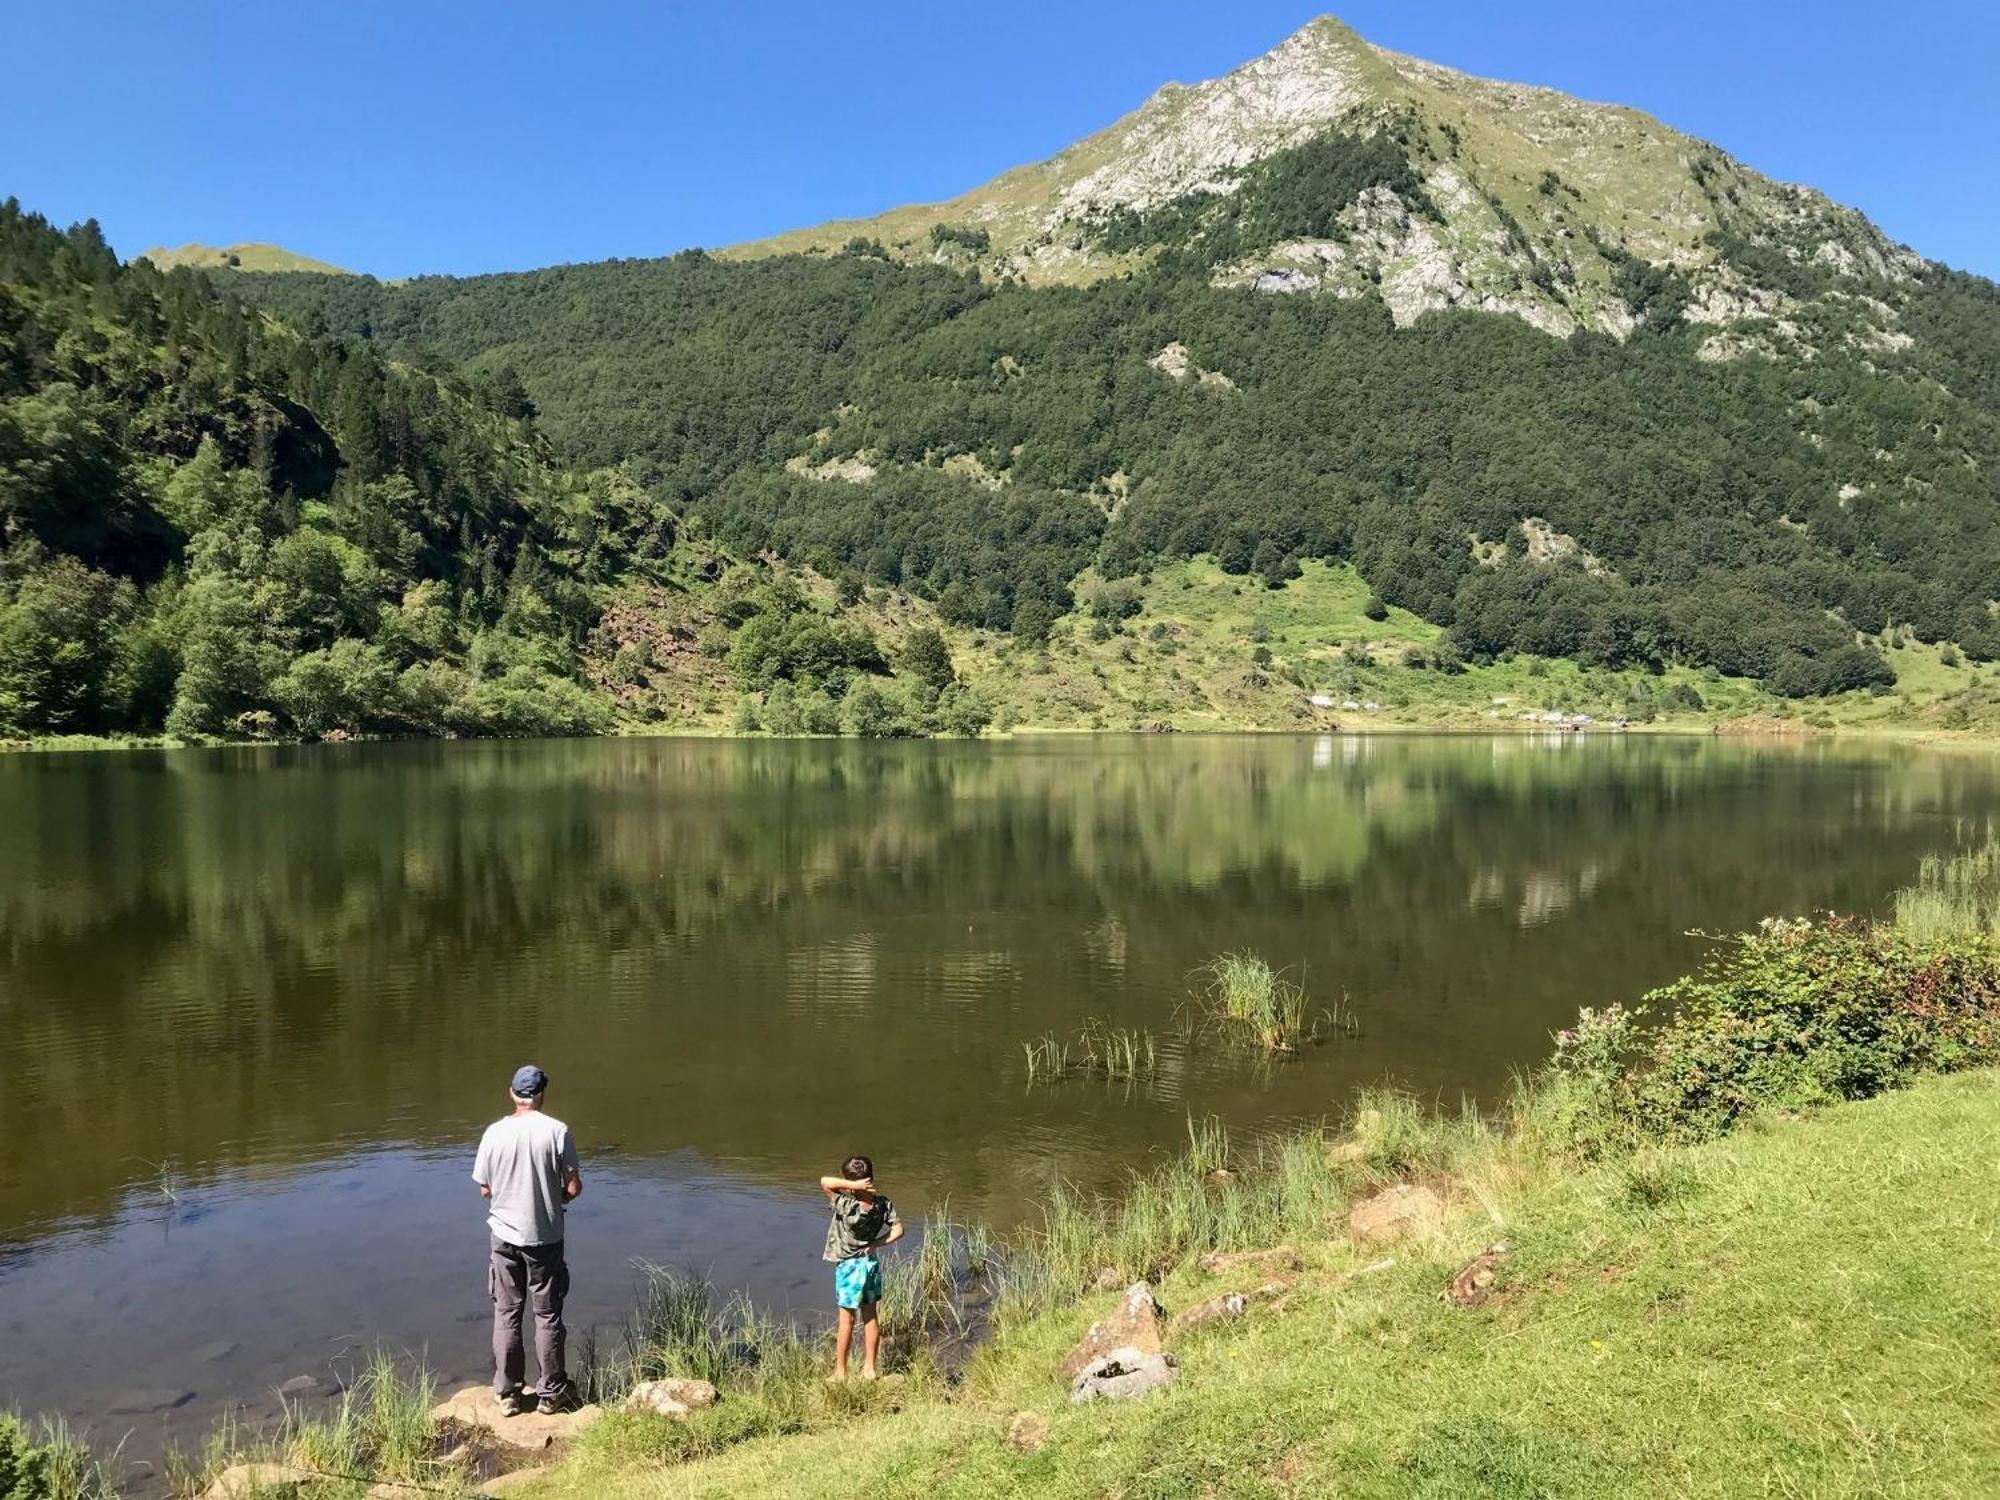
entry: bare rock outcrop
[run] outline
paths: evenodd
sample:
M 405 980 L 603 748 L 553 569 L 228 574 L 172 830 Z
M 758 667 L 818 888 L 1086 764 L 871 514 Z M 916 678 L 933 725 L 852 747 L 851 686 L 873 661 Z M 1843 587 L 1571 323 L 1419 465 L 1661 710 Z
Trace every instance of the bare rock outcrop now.
M 1398 1183 L 1352 1205 L 1349 1216 L 1349 1233 L 1356 1247 L 1364 1250 L 1395 1243 L 1438 1222 L 1444 1211 L 1444 1201 L 1432 1187 L 1414 1183 Z
M 1071 1385 L 1069 1400 L 1073 1403 L 1085 1403 L 1097 1400 L 1135 1400 L 1164 1389 L 1178 1378 L 1178 1361 L 1173 1355 L 1159 1352 L 1146 1353 L 1126 1346 L 1094 1359 L 1079 1372 Z
M 1156 1300 L 1149 1282 L 1133 1282 L 1113 1312 L 1092 1324 L 1084 1336 L 1059 1365 L 1059 1374 L 1067 1381 L 1073 1381 L 1093 1362 L 1116 1351 L 1135 1350 L 1141 1355 L 1154 1355 L 1162 1352 L 1165 1311 Z

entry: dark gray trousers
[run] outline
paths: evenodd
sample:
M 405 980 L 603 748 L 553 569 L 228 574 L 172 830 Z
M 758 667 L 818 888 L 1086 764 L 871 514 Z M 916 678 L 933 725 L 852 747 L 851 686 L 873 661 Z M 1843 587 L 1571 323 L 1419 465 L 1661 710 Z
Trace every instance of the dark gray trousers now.
M 523 1332 L 524 1307 L 532 1306 L 539 1393 L 545 1396 L 560 1395 L 570 1387 L 565 1364 L 566 1331 L 562 1312 L 570 1281 L 561 1241 L 535 1246 L 514 1246 L 495 1237 L 491 1238 L 489 1288 L 493 1305 L 492 1335 L 496 1391 L 504 1396 L 522 1387 L 525 1375 Z

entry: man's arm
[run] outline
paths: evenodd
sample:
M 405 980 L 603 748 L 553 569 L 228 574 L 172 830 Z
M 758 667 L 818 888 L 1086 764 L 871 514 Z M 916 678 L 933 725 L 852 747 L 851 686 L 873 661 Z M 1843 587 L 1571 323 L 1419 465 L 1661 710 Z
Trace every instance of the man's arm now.
M 487 1139 L 482 1136 L 471 1175 L 476 1184 L 483 1199 L 491 1199 L 490 1174 L 487 1152 Z
M 583 1186 L 580 1171 L 580 1162 L 573 1136 L 566 1130 L 563 1135 L 560 1157 L 560 1161 L 563 1172 L 562 1199 L 565 1204 L 573 1201 L 582 1194 Z

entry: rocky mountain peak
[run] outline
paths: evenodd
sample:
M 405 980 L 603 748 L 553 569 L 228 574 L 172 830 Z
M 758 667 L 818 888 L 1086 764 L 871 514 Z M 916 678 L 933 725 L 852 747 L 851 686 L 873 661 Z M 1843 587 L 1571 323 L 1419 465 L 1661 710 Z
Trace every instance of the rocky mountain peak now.
M 1480 78 L 1373 46 L 1330 15 L 1312 22 L 1263 55 L 1210 82 L 1164 85 L 1133 113 L 1044 162 L 1017 169 L 957 199 L 781 237 L 733 253 L 834 249 L 859 235 L 903 259 L 937 259 L 1035 283 L 1092 281 L 1176 254 L 1200 257 L 1214 281 L 1272 293 L 1380 297 L 1400 324 L 1451 307 L 1513 315 L 1557 337 L 1590 328 L 1622 339 L 1643 324 L 1678 319 L 1712 328 L 1704 357 L 1813 353 L 1830 338 L 1883 354 L 1900 347 L 1893 288 L 1921 271 L 1925 262 L 1819 192 L 1766 179 L 1719 150 L 1632 109 L 1580 100 L 1548 88 Z M 1842 298 L 1800 293 L 1785 267 L 1808 267 L 1843 284 Z

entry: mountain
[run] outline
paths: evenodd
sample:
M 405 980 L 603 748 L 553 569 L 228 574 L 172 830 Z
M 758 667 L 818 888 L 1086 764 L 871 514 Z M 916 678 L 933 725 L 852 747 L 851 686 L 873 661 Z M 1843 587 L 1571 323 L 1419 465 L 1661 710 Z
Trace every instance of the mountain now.
M 1372 46 L 1329 16 L 1223 78 L 1191 86 L 1167 84 L 1134 113 L 1045 162 L 1016 169 L 956 199 L 780 236 L 727 252 L 739 256 L 832 251 L 858 237 L 878 242 L 899 259 L 968 264 L 1035 284 L 1079 284 L 1130 271 L 1170 246 L 1202 246 L 1217 284 L 1382 297 L 1400 325 L 1445 307 L 1512 314 L 1558 337 L 1586 327 L 1624 338 L 1643 319 L 1675 314 L 1718 330 L 1703 348 L 1711 359 L 1802 342 L 1789 289 L 1734 246 L 1906 286 L 1925 266 L 1856 213 L 1809 189 L 1772 182 L 1717 149 L 1628 108 L 1582 102 L 1548 89 L 1485 80 Z M 1865 306 L 1844 336 L 1865 349 L 1906 347 L 1892 307 Z M 1305 173 L 1318 173 L 1312 212 L 1290 218 L 1256 208 Z M 1670 310 L 1637 266 L 1672 274 L 1684 297 Z
M 340 267 L 269 244 L 257 242 L 242 242 L 219 248 L 193 242 L 175 249 L 155 247 L 144 252 L 143 257 L 164 271 L 184 266 L 200 270 L 231 269 L 262 273 L 300 272 L 343 275 L 348 273 Z
M 302 699 L 288 663 L 352 639 L 400 674 L 438 661 L 464 705 L 519 668 L 593 696 L 577 716 L 716 724 L 738 691 L 742 723 L 922 731 L 965 682 L 1031 724 L 1292 723 L 1308 696 L 1481 709 L 1494 698 L 1604 713 L 1826 697 L 1811 713 L 1878 717 L 1930 701 L 1985 715 L 2000 647 L 2000 288 L 1895 246 L 1851 209 L 1777 183 L 1634 112 L 1456 74 L 1374 49 L 1323 21 L 1220 81 L 1163 90 L 1133 115 L 1055 158 L 952 201 L 727 251 L 388 284 L 364 276 L 118 267 L 85 225 L 18 260 L 0 337 L 18 371 L 0 400 L 0 605 L 15 612 L 56 553 L 138 589 L 137 619 L 185 641 L 173 599 L 222 546 L 166 499 L 204 429 L 240 435 L 221 460 L 271 492 L 262 547 L 311 531 L 368 577 L 327 636 L 272 627 L 270 655 L 202 723 L 496 731 L 506 715 L 424 713 L 392 693 L 331 719 Z M 48 402 L 73 385 L 115 440 L 121 527 L 149 537 L 139 558 L 63 529 L 106 508 L 87 485 L 35 500 L 52 464 Z M 247 441 L 260 401 L 333 442 L 315 476 L 293 478 Z M 479 451 L 509 455 L 506 481 L 452 474 Z M 423 430 L 373 412 L 387 399 L 436 415 Z M 452 626 L 423 637 L 403 617 L 436 602 Z M 951 723 L 976 721 L 979 705 L 953 697 Z M 401 473 L 421 504 L 379 488 Z

